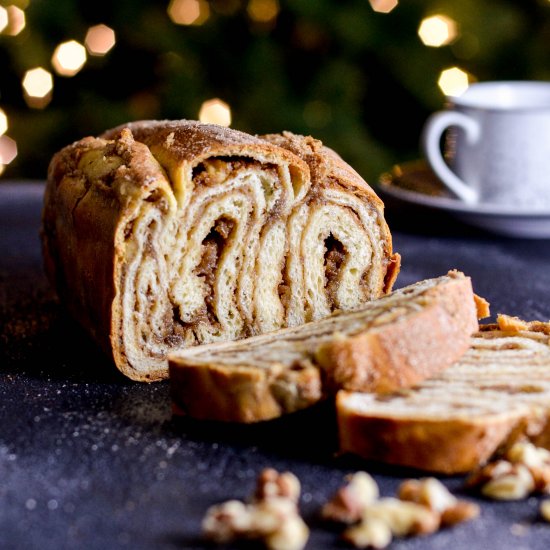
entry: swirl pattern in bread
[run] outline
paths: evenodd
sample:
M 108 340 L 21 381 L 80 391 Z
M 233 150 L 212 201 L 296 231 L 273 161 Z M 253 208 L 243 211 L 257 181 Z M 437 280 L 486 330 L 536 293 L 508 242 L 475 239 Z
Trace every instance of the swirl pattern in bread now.
M 194 121 L 141 121 L 114 128 L 98 138 L 84 138 L 62 149 L 50 162 L 43 214 L 42 242 L 47 274 L 69 310 L 113 358 L 120 371 L 134 380 L 151 381 L 168 376 L 167 353 L 197 344 L 237 339 L 323 318 L 336 309 L 351 310 L 390 291 L 399 269 L 399 255 L 393 253 L 390 231 L 384 219 L 382 202 L 358 174 L 317 140 L 287 133 L 262 137 Z
M 352 311 L 335 313 L 320 320 L 233 342 L 216 343 L 194 347 L 169 354 L 171 394 L 175 412 L 201 419 L 250 423 L 270 419 L 308 407 L 344 389 L 382 394 L 414 385 L 448 367 L 468 349 L 471 334 L 478 329 L 476 301 L 470 279 L 462 273 L 454 271 L 442 277 L 424 280 L 400 289 Z

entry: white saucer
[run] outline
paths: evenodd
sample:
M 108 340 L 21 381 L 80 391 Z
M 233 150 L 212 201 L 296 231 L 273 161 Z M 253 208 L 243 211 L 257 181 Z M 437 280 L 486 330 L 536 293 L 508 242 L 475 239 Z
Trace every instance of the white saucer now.
M 474 205 L 467 204 L 458 199 L 451 196 L 423 161 L 415 161 L 395 166 L 392 171 L 381 175 L 377 191 L 407 205 L 416 205 L 447 212 L 467 224 L 478 227 L 497 234 L 515 237 L 534 238 L 550 238 L 550 210 L 520 210 L 507 206 L 485 203 Z

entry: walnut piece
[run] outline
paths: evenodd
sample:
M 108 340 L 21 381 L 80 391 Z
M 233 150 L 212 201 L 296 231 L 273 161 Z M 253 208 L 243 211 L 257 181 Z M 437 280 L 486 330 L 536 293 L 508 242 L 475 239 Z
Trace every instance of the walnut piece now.
M 257 501 L 275 497 L 281 497 L 289 499 L 293 502 L 297 503 L 299 499 L 301 488 L 298 478 L 293 474 L 289 472 L 280 473 L 272 468 L 266 468 L 260 474 L 258 478 L 254 499 Z
M 281 474 L 272 469 L 265 469 L 258 477 L 256 490 L 249 504 L 236 500 L 232 500 L 210 507 L 207 511 L 202 523 L 203 536 L 213 542 L 224 544 L 240 539 L 252 539 L 262 541 L 268 550 L 302 550 L 306 544 L 309 537 L 309 529 L 300 516 L 297 504 L 300 493 L 300 485 L 296 477 L 288 471 Z
M 439 527 L 440 523 L 438 514 L 426 506 L 409 501 L 405 501 L 391 497 L 384 497 L 368 505 L 364 508 L 362 521 L 367 522 L 374 519 L 384 521 L 388 526 L 394 536 L 399 536 L 422 535 L 435 532 Z
M 360 520 L 362 516 L 364 508 L 379 497 L 379 489 L 377 483 L 368 473 L 361 471 L 347 477 L 348 483 L 339 489 L 330 501 L 325 504 L 321 511 L 322 517 L 329 520 L 349 524 L 354 523 Z
M 489 498 L 500 500 L 521 500 L 534 493 L 550 494 L 550 452 L 546 449 L 538 447 L 528 442 L 518 442 L 508 449 L 502 458 L 489 463 L 472 474 L 467 481 L 467 487 L 478 488 L 483 495 Z
M 447 527 L 477 517 L 480 511 L 479 505 L 458 499 L 436 478 L 409 479 L 403 482 L 398 489 L 398 498 L 380 498 L 378 486 L 373 478 L 365 472 L 358 472 L 346 478 L 348 483 L 339 489 L 331 500 L 321 508 L 322 518 L 347 524 L 348 526 L 342 533 L 343 540 L 358 548 L 371 548 L 379 550 L 388 546 L 395 537 L 401 537 L 431 534 L 443 526 Z
M 343 540 L 350 543 L 357 548 L 372 548 L 376 550 L 380 550 L 386 548 L 392 542 L 393 536 L 390 528 L 385 521 L 377 519 L 372 519 L 368 521 L 363 521 L 356 525 L 350 527 L 345 530 L 342 536 Z
M 480 512 L 480 508 L 477 504 L 457 499 L 440 481 L 432 477 L 416 480 L 412 479 L 404 481 L 400 486 L 398 490 L 399 499 L 415 502 L 426 506 L 435 512 L 439 513 L 441 526 L 451 526 L 461 522 L 470 520 L 478 516 Z

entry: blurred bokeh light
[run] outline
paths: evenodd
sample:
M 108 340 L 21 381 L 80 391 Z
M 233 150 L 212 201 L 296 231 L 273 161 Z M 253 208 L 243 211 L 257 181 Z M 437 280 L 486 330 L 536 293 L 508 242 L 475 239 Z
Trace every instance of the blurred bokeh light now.
M 0 107 L 0 136 L 4 134 L 7 131 L 8 127 L 8 119 L 6 114 Z
M 438 81 L 438 85 L 446 96 L 459 96 L 469 87 L 469 78 L 467 73 L 458 67 L 453 67 L 442 71 Z
M 2 178 L 44 178 L 52 155 L 66 144 L 135 119 L 205 119 L 254 134 L 290 131 L 316 137 L 335 150 L 371 183 L 375 183 L 382 171 L 420 155 L 419 138 L 427 117 L 445 104 L 445 96 L 459 94 L 473 81 L 526 79 L 550 81 L 550 0 L 487 3 L 474 0 L 432 0 L 416 1 L 376 0 L 315 0 L 134 0 L 130 2 L 103 2 L 0 0 L 0 105 L 8 117 L 9 128 L 3 132 L 18 144 L 17 157 L 5 169 Z
M 171 0 L 167 10 L 169 15 L 173 22 L 179 25 L 201 25 L 207 20 L 210 14 L 209 4 L 204 0 Z
M 280 8 L 277 0 L 249 0 L 247 7 L 247 12 L 250 18 L 255 21 L 261 23 L 268 23 L 273 21 L 278 15 Z
M 54 51 L 51 61 L 54 69 L 59 75 L 69 77 L 73 76 L 81 70 L 87 60 L 86 50 L 82 44 L 74 40 L 70 40 L 59 44 Z
M 228 104 L 220 99 L 214 98 L 203 102 L 199 111 L 198 118 L 201 122 L 221 125 L 227 127 L 231 125 L 231 111 Z
M 114 30 L 106 25 L 102 24 L 98 24 L 89 28 L 85 38 L 85 45 L 87 50 L 90 55 L 98 56 L 102 56 L 108 53 L 114 46 L 116 42 L 116 39 Z
M 7 27 L 9 23 L 9 19 L 8 12 L 6 8 L 2 6 L 0 6 L 0 33 L 2 33 Z
M 31 107 L 36 108 L 44 108 L 50 101 L 53 88 L 53 79 L 51 73 L 40 67 L 36 67 L 26 72 L 22 81 L 22 86 L 24 90 L 26 103 Z
M 398 4 L 398 0 L 370 0 L 370 5 L 371 3 L 372 9 L 376 12 L 383 13 L 387 13 L 391 12 L 395 8 L 396 8 Z
M 8 165 L 14 160 L 17 155 L 17 145 L 15 141 L 11 138 L 4 134 L 5 135 L 0 136 L 0 164 L 4 165 Z
M 26 25 L 26 19 L 24 11 L 18 7 L 14 5 L 7 6 L 8 18 L 8 24 L 3 33 L 9 36 L 16 36 L 22 32 Z
M 428 46 L 439 47 L 452 43 L 457 37 L 457 29 L 456 22 L 452 19 L 444 15 L 435 15 L 423 19 L 418 30 L 418 34 L 424 44 Z

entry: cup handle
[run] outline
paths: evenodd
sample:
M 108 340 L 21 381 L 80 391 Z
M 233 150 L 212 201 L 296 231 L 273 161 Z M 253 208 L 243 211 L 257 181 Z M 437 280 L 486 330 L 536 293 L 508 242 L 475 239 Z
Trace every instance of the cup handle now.
M 477 122 L 464 114 L 453 111 L 441 111 L 430 115 L 424 127 L 421 140 L 425 155 L 434 172 L 445 185 L 457 196 L 466 203 L 473 204 L 478 202 L 478 192 L 465 183 L 449 168 L 442 155 L 440 143 L 442 135 L 446 129 L 452 126 L 458 126 L 464 129 L 466 133 L 466 138 L 469 143 L 474 143 L 478 141 L 480 134 L 480 128 Z

